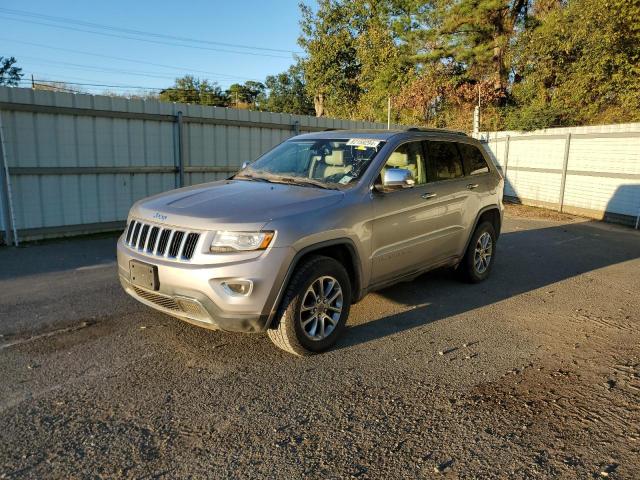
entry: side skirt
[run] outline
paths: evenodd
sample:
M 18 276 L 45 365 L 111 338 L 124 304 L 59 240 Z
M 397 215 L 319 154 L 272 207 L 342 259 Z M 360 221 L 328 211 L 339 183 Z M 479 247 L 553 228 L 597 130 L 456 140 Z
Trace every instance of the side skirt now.
M 443 267 L 456 267 L 462 259 L 458 256 L 454 256 L 430 265 L 413 270 L 407 273 L 404 273 L 396 277 L 373 284 L 365 289 L 362 296 L 363 297 L 367 294 L 390 286 L 399 283 L 412 281 L 419 276 L 432 270 Z

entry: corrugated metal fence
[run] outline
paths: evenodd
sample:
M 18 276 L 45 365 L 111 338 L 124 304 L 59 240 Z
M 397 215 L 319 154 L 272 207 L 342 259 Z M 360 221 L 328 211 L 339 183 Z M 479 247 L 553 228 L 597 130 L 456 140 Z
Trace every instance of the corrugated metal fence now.
M 628 124 L 548 129 L 529 133 L 511 132 L 488 132 L 478 136 L 486 145 L 505 175 L 505 195 L 525 204 L 543 207 L 593 218 L 626 224 L 638 228 L 640 217 L 640 123 Z
M 177 187 L 225 178 L 240 168 L 243 161 L 252 160 L 276 144 L 297 133 L 339 128 L 386 128 L 382 124 L 158 102 L 0 87 L 0 226 L 5 239 L 12 239 L 14 230 L 24 240 L 121 228 L 132 203 L 140 198 Z M 480 135 L 506 176 L 505 195 L 527 204 L 638 226 L 640 215 L 640 123 L 604 126 L 551 129 L 529 133 L 509 132 L 489 132 Z
M 125 99 L 114 97 L 83 95 L 0 87 L 0 123 L 3 140 L 0 175 L 0 217 L 5 238 L 12 239 L 14 230 L 22 240 L 109 230 L 121 227 L 132 203 L 138 199 L 183 185 L 190 185 L 227 177 L 239 169 L 242 163 L 253 159 L 290 136 L 300 133 L 342 128 L 387 128 L 381 124 L 232 109 Z

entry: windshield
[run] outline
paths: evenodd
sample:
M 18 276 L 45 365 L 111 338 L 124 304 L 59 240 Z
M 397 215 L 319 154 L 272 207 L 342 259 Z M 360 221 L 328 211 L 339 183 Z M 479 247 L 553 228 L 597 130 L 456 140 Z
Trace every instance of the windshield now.
M 379 140 L 351 138 L 344 139 L 293 140 L 282 143 L 261 157 L 238 174 L 235 178 L 256 179 L 268 181 L 278 181 L 329 188 L 338 188 L 355 182 L 358 177 L 362 175 L 385 142 Z

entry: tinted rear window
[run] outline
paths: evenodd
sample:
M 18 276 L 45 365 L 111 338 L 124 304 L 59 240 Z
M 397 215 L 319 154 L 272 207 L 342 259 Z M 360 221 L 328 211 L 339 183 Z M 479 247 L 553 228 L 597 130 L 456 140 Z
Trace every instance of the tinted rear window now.
M 464 177 L 463 163 L 455 143 L 443 141 L 427 141 L 429 160 L 436 180 L 446 180 Z
M 465 164 L 466 170 L 469 175 L 475 175 L 489 172 L 489 168 L 479 148 L 473 145 L 460 143 L 458 146 L 462 154 Z

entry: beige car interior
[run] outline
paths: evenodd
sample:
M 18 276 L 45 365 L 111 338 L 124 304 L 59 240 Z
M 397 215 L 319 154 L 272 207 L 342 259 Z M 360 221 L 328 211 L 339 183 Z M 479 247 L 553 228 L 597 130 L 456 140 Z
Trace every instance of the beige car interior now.
M 449 162 L 437 162 L 437 179 L 442 180 L 453 179 L 463 177 L 464 175 L 461 163 L 454 160 Z
M 347 165 L 344 158 L 344 151 L 335 149 L 330 155 L 325 155 L 324 158 L 320 156 L 316 156 L 312 157 L 310 168 L 310 174 L 311 178 L 320 179 L 324 179 L 333 175 L 340 174 L 345 175 L 352 169 L 352 165 Z
M 413 149 L 408 148 L 408 145 L 403 145 L 391 154 L 384 167 L 382 172 L 383 176 L 386 170 L 392 168 L 399 168 L 408 170 L 413 174 L 416 184 L 421 184 L 426 183 L 426 177 L 424 169 L 425 164 L 422 154 L 417 152 Z

